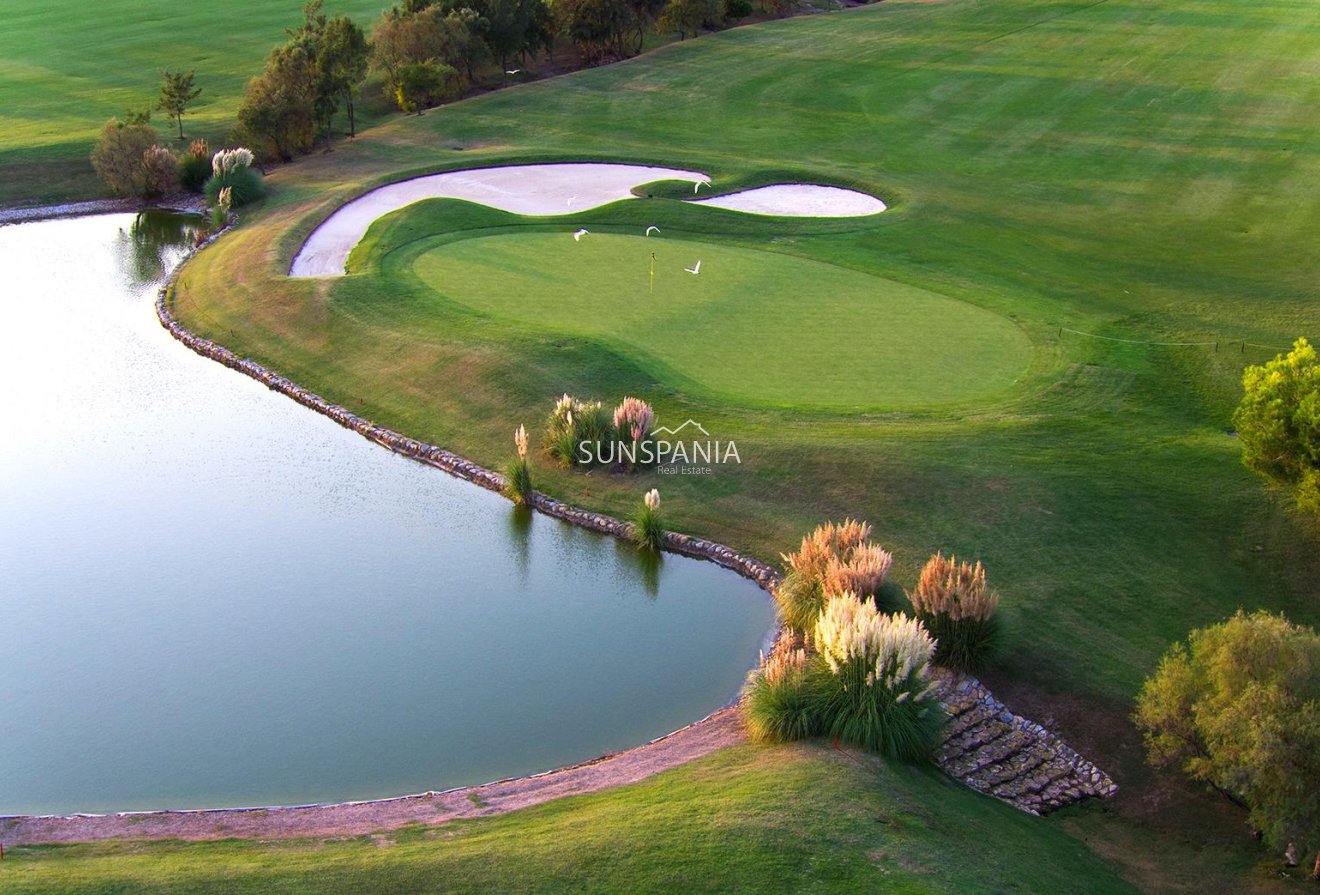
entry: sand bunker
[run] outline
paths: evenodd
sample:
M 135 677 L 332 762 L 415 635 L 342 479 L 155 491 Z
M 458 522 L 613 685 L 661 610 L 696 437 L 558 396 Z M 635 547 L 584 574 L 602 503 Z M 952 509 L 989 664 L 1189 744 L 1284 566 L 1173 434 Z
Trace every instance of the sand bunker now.
M 856 191 L 842 188 L 809 184 L 777 184 L 705 199 L 693 200 L 693 204 L 707 205 L 752 214 L 799 217 L 856 217 L 876 214 L 886 210 L 886 204 L 876 197 Z
M 631 197 L 632 187 L 658 180 L 710 181 L 706 175 L 696 172 L 655 167 L 614 164 L 569 163 L 497 167 L 456 171 L 421 177 L 383 186 L 344 205 L 323 222 L 309 237 L 290 266 L 291 277 L 338 276 L 344 274 L 347 257 L 374 221 L 386 214 L 426 198 L 452 198 L 466 200 L 522 215 L 555 215 L 570 214 Z

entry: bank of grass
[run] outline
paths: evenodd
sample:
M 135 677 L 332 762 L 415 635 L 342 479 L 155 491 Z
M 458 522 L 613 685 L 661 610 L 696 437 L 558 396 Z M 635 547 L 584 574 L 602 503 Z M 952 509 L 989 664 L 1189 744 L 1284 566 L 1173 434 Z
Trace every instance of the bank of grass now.
M 502 816 L 348 839 L 288 842 L 133 843 L 10 849 L 0 867 L 0 885 L 8 894 L 130 892 L 144 895 L 222 891 L 229 893 L 414 893 L 707 892 L 1050 892 L 1075 891 L 1079 880 L 1091 894 L 1135 892 L 1082 844 L 1058 829 L 952 783 L 937 773 L 836 752 L 822 746 L 763 749 L 743 745 L 644 782 L 604 793 L 572 798 Z M 946 852 L 944 843 L 958 841 L 956 853 Z
M 1126 720 L 1133 693 L 1170 642 L 1241 607 L 1280 609 L 1299 622 L 1317 623 L 1317 539 L 1259 479 L 1241 467 L 1237 442 L 1226 433 L 1242 364 L 1270 354 L 1229 340 L 1286 347 L 1297 334 L 1315 335 L 1320 260 L 1311 243 L 1320 230 L 1319 7 L 1302 2 L 1001 0 L 890 1 L 876 7 L 750 27 L 673 46 L 639 60 L 510 90 L 376 128 L 351 145 L 276 173 L 273 195 L 183 271 L 176 308 L 187 325 L 382 423 L 498 466 L 516 422 L 541 419 L 562 391 L 611 401 L 630 393 L 652 400 L 662 420 L 698 419 L 714 436 L 737 440 L 744 463 L 709 477 L 585 477 L 536 459 L 537 490 L 624 516 L 644 489 L 660 485 L 668 523 L 771 558 L 824 518 L 866 517 L 897 561 L 890 578 L 910 587 L 921 562 L 938 548 L 984 562 L 1002 599 L 1006 657 L 996 678 L 1017 708 L 1046 720 L 1061 699 L 1082 705 L 1061 728 L 1125 788 L 1116 802 L 1069 813 L 1062 822 L 1144 887 L 1228 892 L 1271 886 L 1258 848 L 1214 802 L 1186 793 L 1172 800 L 1140 766 L 1140 745 Z M 779 223 L 773 250 L 829 262 L 974 305 L 1010 320 L 1033 341 L 1033 360 L 1018 384 L 969 408 L 866 414 L 796 408 L 756 408 L 690 393 L 667 375 L 588 335 L 544 332 L 486 315 L 435 315 L 435 301 L 411 274 L 388 272 L 407 239 L 379 246 L 380 269 L 335 281 L 287 281 L 282 273 L 315 221 L 365 185 L 432 168 L 491 164 L 514 159 L 644 161 L 706 170 L 720 184 L 785 180 L 785 172 L 868 188 L 893 206 L 867 227 Z M 685 225 L 708 241 L 752 238 L 727 216 Z M 944 825 L 926 830 L 945 862 L 956 863 L 968 841 Z M 1123 339 L 1220 343 L 1220 349 L 1107 342 L 1070 334 L 1064 327 Z M 702 837 L 672 839 L 668 862 L 702 852 Z M 556 808 L 555 838 L 580 826 L 573 804 Z M 672 200 L 650 199 L 633 207 L 677 216 Z M 588 211 L 565 222 L 567 232 L 600 217 Z
M 104 121 L 133 109 L 154 106 L 159 97 L 161 69 L 195 69 L 202 94 L 185 116 L 185 134 L 220 143 L 231 129 L 246 80 L 259 73 L 268 51 L 302 20 L 302 4 L 239 0 L 227 3 L 183 3 L 166 0 L 108 0 L 93 7 L 71 0 L 55 0 L 39 4 L 6 4 L 0 36 L 0 107 L 3 111 L 0 145 L 0 205 L 97 197 L 105 191 L 87 161 L 91 146 Z M 387 4 L 381 0 L 337 0 L 326 5 L 330 14 L 346 14 L 367 25 Z M 388 110 L 377 86 L 365 91 L 359 110 L 360 125 L 379 120 Z M 170 136 L 170 125 L 159 111 L 157 124 L 164 140 Z

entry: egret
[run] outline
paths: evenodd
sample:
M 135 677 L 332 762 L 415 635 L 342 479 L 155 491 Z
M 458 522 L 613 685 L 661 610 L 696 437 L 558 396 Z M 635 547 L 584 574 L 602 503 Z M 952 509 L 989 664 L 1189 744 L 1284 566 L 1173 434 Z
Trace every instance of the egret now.
M 571 206 L 578 197 L 577 195 L 571 195 L 567 200 L 567 206 Z
M 694 194 L 697 194 L 702 186 L 710 186 L 708 182 L 700 181 L 694 182 Z
M 584 228 L 578 230 L 573 233 L 573 237 L 576 241 L 580 241 L 581 237 L 590 234 L 588 230 Z
M 690 273 L 694 275 L 698 275 L 700 271 L 701 262 L 700 258 L 693 267 L 689 268 L 684 268 L 685 271 Z
M 646 237 L 650 235 L 652 231 L 659 233 L 660 229 L 656 226 L 652 225 L 646 229 L 645 233 Z
M 504 74 L 512 76 L 521 72 L 523 69 L 514 69 L 512 70 L 506 70 Z

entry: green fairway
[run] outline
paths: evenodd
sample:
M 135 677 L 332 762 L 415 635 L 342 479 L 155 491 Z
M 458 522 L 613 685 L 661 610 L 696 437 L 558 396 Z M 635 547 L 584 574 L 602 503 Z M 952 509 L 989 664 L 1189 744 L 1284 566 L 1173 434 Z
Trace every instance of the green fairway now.
M 1061 892 L 1084 878 L 1089 894 L 1134 892 L 1074 837 L 942 778 L 939 774 L 809 747 L 769 750 L 741 746 L 643 783 L 609 792 L 565 800 L 499 817 L 453 823 L 437 830 L 408 829 L 371 837 L 287 843 L 118 844 L 10 850 L 0 867 L 0 889 L 7 893 L 131 892 L 140 895 L 175 893 L 552 893 L 572 891 L 635 893 L 834 892 L 938 893 Z M 940 850 L 944 836 L 960 842 L 955 860 Z
M 532 457 L 536 488 L 590 508 L 624 515 L 646 488 L 660 487 L 669 523 L 772 559 L 823 518 L 866 517 L 896 558 L 892 578 L 905 587 L 936 548 L 985 561 L 1008 627 L 1008 651 L 992 680 L 1021 712 L 1048 720 L 1124 787 L 1116 802 L 1038 823 L 1063 825 L 1149 890 L 1242 891 L 1285 888 L 1237 814 L 1196 793 L 1171 798 L 1140 766 L 1141 743 L 1128 722 L 1134 692 L 1172 641 L 1241 607 L 1284 611 L 1297 622 L 1320 623 L 1318 539 L 1283 498 L 1242 466 L 1230 427 L 1242 367 L 1320 330 L 1320 117 L 1320 5 L 1294 0 L 1107 0 L 948 0 L 938 3 L 889 0 L 867 8 L 777 22 L 682 42 L 640 59 L 495 93 L 412 118 L 389 119 L 353 143 L 274 173 L 270 199 L 244 212 L 239 227 L 189 263 L 180 280 L 177 311 L 188 326 L 377 421 L 495 467 L 509 460 L 515 426 L 537 427 L 561 392 L 612 402 L 629 393 L 653 401 L 662 420 L 692 419 L 739 446 L 745 462 L 711 477 L 582 475 Z M 289 280 L 284 272 L 302 240 L 332 209 L 369 186 L 424 171 L 539 160 L 645 162 L 708 171 L 718 189 L 797 180 L 844 184 L 884 197 L 891 209 L 867 222 L 760 221 L 661 199 L 628 202 L 548 222 L 572 250 L 571 230 L 639 234 L 650 222 L 702 250 L 675 259 L 681 269 L 703 256 L 703 278 L 725 267 L 720 254 L 782 257 L 792 279 L 760 291 L 796 310 L 791 282 L 823 265 L 883 286 L 883 301 L 905 289 L 962 312 L 938 325 L 957 327 L 981 315 L 1031 341 L 1000 369 L 1016 385 L 895 412 L 859 412 L 851 406 L 778 407 L 770 388 L 809 390 L 822 352 L 793 379 L 768 368 L 725 389 L 678 369 L 673 357 L 696 337 L 683 320 L 632 323 L 568 309 L 567 302 L 607 302 L 608 293 L 556 288 L 557 302 L 532 303 L 541 287 L 437 296 L 416 259 L 436 250 L 436 262 L 492 244 L 512 253 L 509 279 L 527 285 L 535 229 L 519 218 L 426 202 L 379 223 L 340 280 Z M 533 849 L 592 822 L 566 805 L 526 836 Z M 937 346 L 954 381 L 982 354 L 966 329 L 952 346 Z M 940 823 L 923 831 L 955 863 L 968 838 L 963 829 Z M 898 777 L 888 798 L 920 800 L 932 794 L 922 783 Z M 705 841 L 690 829 L 663 849 L 676 862 Z M 870 334 L 849 322 L 832 328 L 835 342 L 857 346 Z M 855 377 L 871 381 L 890 359 L 872 350 Z M 783 344 L 817 337 L 800 322 L 771 334 Z M 797 805 L 786 798 L 776 822 L 793 824 Z M 667 880 L 661 859 L 645 879 Z M 476 230 L 515 239 L 469 240 Z
M 547 331 L 594 338 L 676 387 L 740 404 L 870 409 L 892 409 L 971 399 L 1004 389 L 1023 371 L 1030 359 L 1030 343 L 1010 322 L 982 309 L 922 290 L 836 266 L 763 251 L 722 247 L 706 242 L 593 233 L 577 242 L 567 232 L 493 236 L 451 242 L 420 255 L 413 269 L 436 293 L 464 307 Z M 649 276 L 654 253 L 654 290 Z M 699 274 L 688 273 L 699 260 Z
M 302 21 L 302 0 L 243 0 L 222 3 L 115 0 L 94 4 L 63 0 L 35 4 L 13 1 L 0 3 L 0 205 L 29 200 L 83 198 L 99 195 L 103 189 L 87 162 L 91 146 L 104 121 L 129 111 L 155 106 L 160 94 L 160 69 L 195 70 L 202 94 L 185 118 L 185 134 L 221 142 L 232 126 L 246 80 L 260 73 L 265 55 Z M 365 25 L 387 5 L 383 0 L 337 0 L 326 5 L 331 14 L 346 13 Z M 382 107 L 373 88 L 359 115 L 361 124 L 379 117 Z M 157 127 L 167 139 L 171 125 L 157 112 Z

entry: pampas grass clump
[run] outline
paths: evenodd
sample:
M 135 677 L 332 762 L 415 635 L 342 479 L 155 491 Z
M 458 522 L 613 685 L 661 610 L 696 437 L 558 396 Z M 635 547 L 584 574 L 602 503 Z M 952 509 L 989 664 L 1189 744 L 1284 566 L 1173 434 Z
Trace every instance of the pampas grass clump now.
M 916 588 L 908 595 L 917 616 L 939 643 L 934 659 L 937 664 L 966 671 L 981 670 L 990 663 L 1000 647 L 1001 631 L 997 615 L 998 594 L 990 591 L 987 585 L 985 569 L 979 561 L 975 565 L 936 553 L 926 564 L 922 571 Z
M 544 442 L 547 451 L 563 466 L 583 465 L 591 466 L 599 455 L 599 444 L 614 438 L 614 431 L 607 412 L 599 401 L 582 401 L 565 393 L 559 400 L 548 418 Z M 581 447 L 585 443 L 598 446 L 589 456 L 584 456 Z
M 883 584 L 893 561 L 892 555 L 870 540 L 871 528 L 867 523 L 847 518 L 843 523 L 825 523 L 805 536 L 798 551 L 781 556 L 788 568 L 784 579 L 775 593 L 787 627 L 804 634 L 810 631 L 830 595 L 848 592 L 867 598 L 872 598 Z
M 822 726 L 819 714 L 821 676 L 804 648 L 775 650 L 763 666 L 752 673 L 744 690 L 743 717 L 750 736 L 759 742 L 780 743 L 802 739 L 818 734 Z
M 887 756 L 911 760 L 927 757 L 936 743 L 945 719 L 929 681 L 929 666 L 936 645 L 919 621 L 900 613 L 882 614 L 872 602 L 847 593 L 830 598 L 816 624 L 814 641 L 833 679 L 824 692 L 821 708 L 825 734 Z
M 665 531 L 659 512 L 659 498 L 658 489 L 651 489 L 644 496 L 641 504 L 634 516 L 631 527 L 632 538 L 642 549 L 659 550 L 664 541 Z
M 510 463 L 506 470 L 504 492 L 516 505 L 525 506 L 530 503 L 533 491 L 527 455 L 528 451 L 528 437 L 524 426 L 520 425 L 514 435 L 516 456 Z

